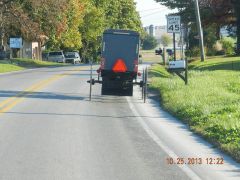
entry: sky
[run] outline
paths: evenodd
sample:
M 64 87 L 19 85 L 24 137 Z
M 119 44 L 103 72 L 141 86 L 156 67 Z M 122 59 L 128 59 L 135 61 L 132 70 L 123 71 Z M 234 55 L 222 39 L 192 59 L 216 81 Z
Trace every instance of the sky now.
M 165 25 L 167 24 L 166 17 L 167 14 L 174 12 L 174 11 L 169 9 L 164 6 L 161 5 L 153 0 L 134 0 L 137 4 L 137 10 L 139 11 L 143 25 L 144 27 L 152 24 L 156 26 L 157 25 Z

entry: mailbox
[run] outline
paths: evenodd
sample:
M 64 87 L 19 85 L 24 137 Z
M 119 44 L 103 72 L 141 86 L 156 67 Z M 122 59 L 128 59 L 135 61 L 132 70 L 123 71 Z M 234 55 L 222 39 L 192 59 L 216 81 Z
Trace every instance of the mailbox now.
M 186 61 L 184 60 L 179 60 L 175 61 L 170 61 L 169 64 L 169 69 L 175 69 L 173 70 L 182 69 L 186 69 Z

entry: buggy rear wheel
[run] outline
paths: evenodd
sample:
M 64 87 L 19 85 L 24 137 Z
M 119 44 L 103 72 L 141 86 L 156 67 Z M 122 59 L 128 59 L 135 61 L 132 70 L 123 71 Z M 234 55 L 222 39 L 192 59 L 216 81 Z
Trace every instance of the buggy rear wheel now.
M 148 91 L 148 68 L 145 68 L 143 72 L 143 77 L 141 78 L 143 78 L 142 93 L 142 98 L 144 101 L 145 104 L 146 102 Z

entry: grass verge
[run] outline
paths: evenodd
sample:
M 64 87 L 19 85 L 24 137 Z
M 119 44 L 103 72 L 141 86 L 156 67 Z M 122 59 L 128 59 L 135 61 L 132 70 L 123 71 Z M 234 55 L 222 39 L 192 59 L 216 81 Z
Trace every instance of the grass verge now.
M 155 90 L 159 91 L 162 107 L 178 118 L 182 120 L 189 125 L 190 129 L 200 134 L 215 145 L 219 147 L 240 162 L 240 57 L 223 58 L 220 57 L 216 58 L 210 59 L 203 63 L 199 61 L 190 62 L 189 73 L 189 85 L 185 86 L 183 81 L 179 77 L 169 74 L 162 65 L 156 65 L 152 67 L 150 72 L 151 82 L 150 87 Z
M 162 57 L 160 55 L 156 55 L 155 52 L 155 50 L 141 50 L 140 53 L 142 56 L 143 61 L 146 63 L 150 62 L 151 63 L 158 63 L 162 62 Z
M 1 60 L 0 63 L 0 73 L 10 72 L 15 71 L 17 71 L 30 68 L 50 67 L 53 66 L 61 66 L 64 64 L 61 64 L 53 62 L 49 62 L 36 60 L 28 59 L 12 59 L 10 60 Z

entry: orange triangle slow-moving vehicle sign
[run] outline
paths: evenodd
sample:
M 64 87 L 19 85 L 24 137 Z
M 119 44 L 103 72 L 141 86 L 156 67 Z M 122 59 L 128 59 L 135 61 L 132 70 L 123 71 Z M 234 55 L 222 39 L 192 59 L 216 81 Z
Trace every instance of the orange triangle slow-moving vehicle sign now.
M 120 59 L 117 59 L 117 60 L 114 65 L 112 69 L 114 72 L 126 72 L 127 70 L 126 64 L 125 64 L 124 60 Z

